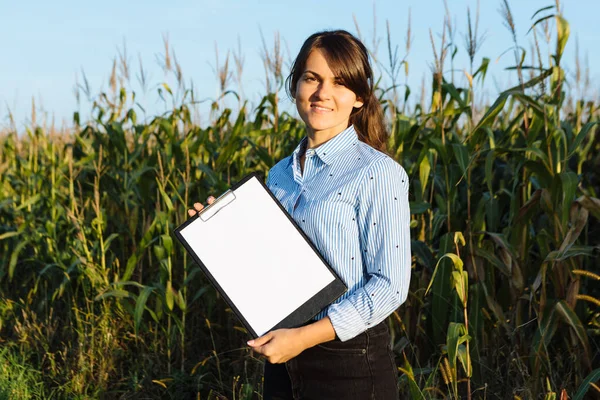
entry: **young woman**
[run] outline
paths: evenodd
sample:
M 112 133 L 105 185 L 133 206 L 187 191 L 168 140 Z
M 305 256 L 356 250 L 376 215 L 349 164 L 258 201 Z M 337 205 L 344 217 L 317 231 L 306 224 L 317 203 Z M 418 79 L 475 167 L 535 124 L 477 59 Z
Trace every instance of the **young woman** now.
M 287 81 L 290 96 L 294 99 L 300 116 L 306 125 L 307 134 L 290 156 L 282 160 L 270 170 L 267 181 L 268 187 L 312 241 L 323 256 L 349 287 L 348 291 L 306 325 L 298 328 L 273 330 L 247 344 L 266 358 L 264 376 L 264 399 L 397 399 L 397 372 L 385 319 L 405 301 L 408 293 L 411 266 L 408 193 L 409 181 L 404 169 L 385 153 L 386 131 L 382 110 L 373 91 L 373 75 L 365 46 L 347 31 L 316 32 L 305 41 L 294 63 Z M 202 210 L 202 204 L 196 203 L 195 210 Z

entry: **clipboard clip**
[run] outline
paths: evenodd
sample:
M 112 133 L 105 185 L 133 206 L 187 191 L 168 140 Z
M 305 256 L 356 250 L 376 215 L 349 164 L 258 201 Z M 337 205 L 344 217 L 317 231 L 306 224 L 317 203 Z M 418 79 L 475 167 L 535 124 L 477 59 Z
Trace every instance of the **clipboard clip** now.
M 236 196 L 232 190 L 228 190 L 219 197 L 211 204 L 207 206 L 204 210 L 200 212 L 199 216 L 202 221 L 206 222 L 221 210 L 235 200 Z

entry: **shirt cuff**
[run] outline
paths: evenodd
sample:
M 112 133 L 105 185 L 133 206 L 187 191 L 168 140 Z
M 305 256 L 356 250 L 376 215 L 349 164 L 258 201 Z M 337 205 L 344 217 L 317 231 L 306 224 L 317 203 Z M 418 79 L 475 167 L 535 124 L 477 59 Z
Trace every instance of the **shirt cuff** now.
M 341 302 L 337 304 L 330 305 L 327 311 L 327 314 L 330 319 L 335 332 L 339 339 L 343 342 L 353 338 L 367 329 L 367 328 L 361 316 L 352 303 L 347 298 Z

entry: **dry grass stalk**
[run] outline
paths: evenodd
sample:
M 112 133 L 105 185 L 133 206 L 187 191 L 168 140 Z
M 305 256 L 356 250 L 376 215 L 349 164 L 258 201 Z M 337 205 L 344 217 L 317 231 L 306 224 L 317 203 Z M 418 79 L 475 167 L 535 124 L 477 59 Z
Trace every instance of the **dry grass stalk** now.
M 262 49 L 260 55 L 262 59 L 265 70 L 265 86 L 268 94 L 278 91 L 280 85 L 282 84 L 283 80 L 282 76 L 283 60 L 280 35 L 278 31 L 274 32 L 273 46 L 270 50 L 267 45 L 262 30 L 260 30 Z
M 534 43 L 535 53 L 537 57 L 538 67 L 540 71 L 543 69 L 543 63 L 539 42 L 537 37 L 537 33 L 536 29 L 533 30 L 534 38 Z M 541 80 L 540 85 L 540 94 L 544 94 L 546 91 L 546 85 L 545 80 Z M 535 65 L 535 61 L 533 61 L 531 66 Z
M 123 51 L 117 49 L 119 61 L 119 76 L 121 80 L 121 86 L 124 86 L 124 80 L 128 83 L 130 82 L 130 75 L 129 58 L 127 52 L 127 48 L 126 43 L 124 38 L 123 43 Z
M 474 23 L 473 23 L 471 15 L 470 7 L 467 7 L 467 34 L 464 35 L 465 45 L 469 57 L 470 65 L 470 74 L 473 75 L 474 69 L 473 69 L 475 57 L 482 45 L 485 40 L 486 36 L 485 32 L 480 35 L 479 32 L 480 5 L 480 1 L 478 0 L 477 5 Z
M 113 63 L 111 73 L 109 80 L 109 85 L 111 92 L 113 96 L 113 103 L 114 101 L 114 97 L 116 96 L 117 88 L 117 62 L 116 58 L 113 58 Z
M 237 50 L 233 52 L 233 56 L 235 67 L 236 74 L 235 78 L 240 96 L 240 103 L 242 102 L 243 96 L 243 88 L 242 79 L 245 61 L 245 57 L 242 51 L 241 46 L 241 40 L 238 34 L 237 46 Z

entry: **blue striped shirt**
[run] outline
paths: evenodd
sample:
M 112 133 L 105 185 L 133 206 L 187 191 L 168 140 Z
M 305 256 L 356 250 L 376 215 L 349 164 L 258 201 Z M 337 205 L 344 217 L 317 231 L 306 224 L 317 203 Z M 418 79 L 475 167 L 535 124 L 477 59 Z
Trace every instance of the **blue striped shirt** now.
M 405 301 L 408 293 L 411 270 L 410 237 L 410 215 L 408 197 L 408 176 L 402 167 L 390 157 L 359 140 L 355 128 L 351 126 L 317 148 L 305 150 L 308 138 L 304 137 L 293 153 L 276 164 L 268 173 L 267 186 L 310 239 L 319 251 L 348 287 L 348 291 L 315 317 L 316 320 L 329 316 L 337 336 L 343 341 L 350 339 L 385 319 Z M 306 150 L 303 173 L 300 167 L 300 158 Z

